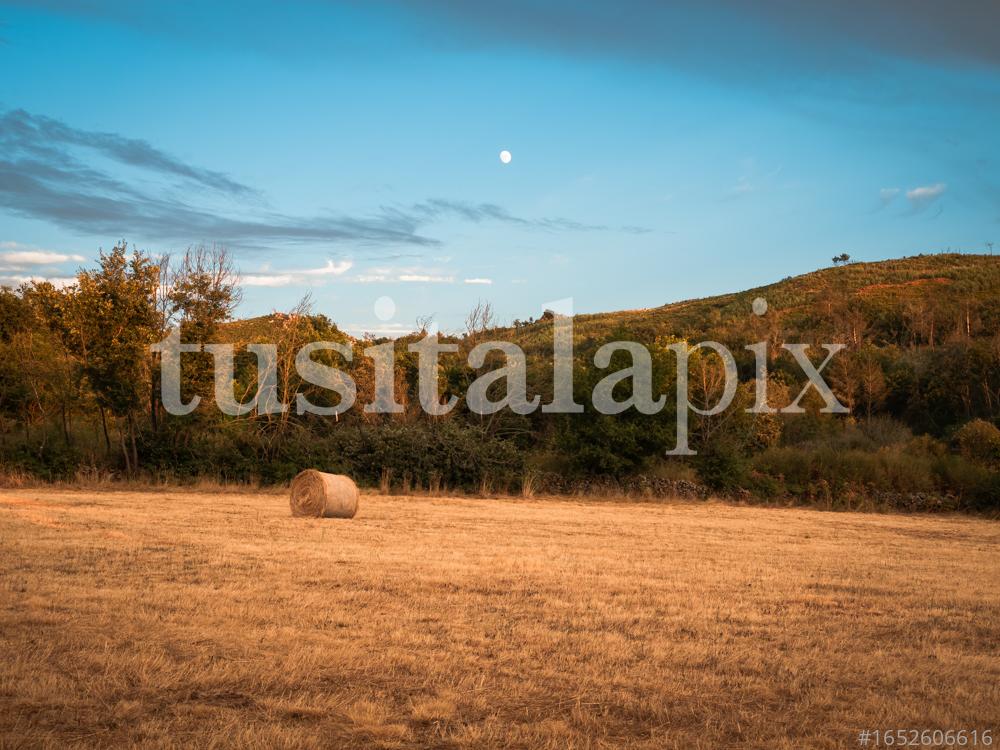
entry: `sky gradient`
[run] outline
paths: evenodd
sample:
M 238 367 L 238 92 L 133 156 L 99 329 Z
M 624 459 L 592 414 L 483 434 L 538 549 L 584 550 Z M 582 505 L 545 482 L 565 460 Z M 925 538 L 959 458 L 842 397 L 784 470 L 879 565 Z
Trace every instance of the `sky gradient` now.
M 570 2 L 486 4 L 432 0 L 425 2 L 168 3 L 71 2 L 0 3 L 0 285 L 35 278 L 65 279 L 122 237 L 153 255 L 216 242 L 233 250 L 246 285 L 242 316 L 287 309 L 309 292 L 316 308 L 353 333 L 409 331 L 418 316 L 433 315 L 442 328 L 455 331 L 477 299 L 490 299 L 504 321 L 538 315 L 546 302 L 572 296 L 577 312 L 645 307 L 753 286 L 822 267 L 842 251 L 864 261 L 949 249 L 983 253 L 1000 235 L 1000 3 L 848 0 L 827 6 L 773 0 L 757 3 Z M 391 319 L 379 320 L 374 301 L 387 295 L 396 303 Z M 497 157 L 504 148 L 514 156 L 507 166 Z

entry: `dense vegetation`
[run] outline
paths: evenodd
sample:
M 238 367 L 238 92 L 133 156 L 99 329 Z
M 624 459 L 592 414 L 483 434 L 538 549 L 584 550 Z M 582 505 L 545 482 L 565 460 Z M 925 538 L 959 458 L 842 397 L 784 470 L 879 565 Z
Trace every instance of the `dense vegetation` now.
M 458 396 L 458 406 L 445 416 L 429 416 L 419 406 L 416 354 L 406 350 L 423 332 L 396 340 L 395 399 L 403 406 L 399 414 L 369 414 L 361 407 L 375 398 L 374 365 L 362 350 L 385 341 L 352 339 L 304 303 L 289 313 L 231 322 L 240 293 L 228 256 L 219 250 L 192 250 L 177 262 L 128 252 L 122 242 L 65 289 L 42 282 L 0 291 L 0 461 L 3 471 L 55 480 L 90 474 L 181 480 L 206 476 L 231 481 L 282 482 L 306 466 L 351 473 L 364 483 L 405 488 L 493 490 L 615 488 L 666 492 L 701 487 L 750 499 L 809 501 L 832 507 L 1000 509 L 1000 258 L 955 254 L 922 256 L 880 263 L 848 263 L 745 292 L 644 310 L 574 317 L 574 389 L 583 414 L 474 415 L 462 400 L 472 381 L 505 362 L 497 352 L 478 368 L 469 367 L 467 353 L 484 340 L 514 340 L 528 353 L 528 393 L 551 399 L 554 313 L 509 327 L 498 327 L 487 304 L 471 312 L 465 333 L 446 339 L 460 350 L 440 358 L 441 397 Z M 256 391 L 257 360 L 245 347 L 257 341 L 279 346 L 277 398 L 294 406 L 281 414 L 259 409 L 231 418 L 214 409 L 211 358 L 207 352 L 183 356 L 183 397 L 203 396 L 200 407 L 184 418 L 167 414 L 159 402 L 160 361 L 148 348 L 176 326 L 186 343 L 231 342 L 237 347 L 233 395 L 243 402 Z M 717 416 L 691 416 L 691 445 L 699 454 L 688 459 L 663 455 L 674 444 L 676 360 L 670 343 L 718 340 L 735 354 L 741 381 L 733 406 Z M 619 340 L 641 342 L 652 354 L 655 393 L 667 394 L 667 408 L 648 417 L 631 409 L 615 417 L 594 412 L 589 395 L 600 378 L 631 363 L 625 353 L 616 354 L 609 369 L 596 369 L 592 357 L 601 343 Z M 781 408 L 796 398 L 806 380 L 782 343 L 846 343 L 824 374 L 851 415 L 825 414 L 814 389 L 802 401 L 805 414 L 747 414 L 756 387 L 754 354 L 743 347 L 767 341 L 770 405 Z M 293 363 L 301 345 L 316 340 L 344 342 L 354 351 L 351 363 L 328 351 L 312 358 L 348 370 L 357 385 L 357 406 L 335 418 L 295 414 L 296 392 L 318 405 L 336 405 L 337 394 L 302 382 Z M 707 408 L 718 400 L 725 381 L 717 356 L 699 350 L 689 362 L 690 402 Z M 765 315 L 754 314 L 751 302 L 759 296 L 769 303 Z M 615 388 L 616 399 L 629 396 L 628 380 Z M 816 347 L 811 359 L 818 364 L 826 353 Z M 490 392 L 502 398 L 502 380 Z

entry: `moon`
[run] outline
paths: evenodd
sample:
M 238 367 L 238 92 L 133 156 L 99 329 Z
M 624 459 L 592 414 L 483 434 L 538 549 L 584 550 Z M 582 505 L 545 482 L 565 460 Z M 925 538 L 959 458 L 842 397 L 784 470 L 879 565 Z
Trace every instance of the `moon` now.
M 512 153 L 508 150 L 505 149 L 500 152 L 499 156 L 500 160 L 503 164 L 509 164 L 512 159 Z

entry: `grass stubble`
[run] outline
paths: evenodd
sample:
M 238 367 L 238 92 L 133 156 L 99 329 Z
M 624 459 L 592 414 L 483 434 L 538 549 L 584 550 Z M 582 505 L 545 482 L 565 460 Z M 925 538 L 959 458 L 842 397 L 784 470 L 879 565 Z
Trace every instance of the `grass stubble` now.
M 77 491 L 38 488 L 0 491 L 0 746 L 595 748 L 855 747 L 862 729 L 998 729 L 1000 719 L 1000 525 L 978 518 L 854 514 L 681 502 L 656 504 L 365 496 L 353 521 L 291 518 L 284 495 L 183 492 Z

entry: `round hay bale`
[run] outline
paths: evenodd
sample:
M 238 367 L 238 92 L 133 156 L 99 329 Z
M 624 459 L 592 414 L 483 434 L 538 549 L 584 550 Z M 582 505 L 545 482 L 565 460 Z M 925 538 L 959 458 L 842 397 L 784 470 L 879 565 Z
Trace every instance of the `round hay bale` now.
M 298 474 L 291 482 L 290 508 L 293 516 L 325 517 L 330 518 L 353 518 L 358 508 L 359 491 L 353 480 L 346 476 L 326 473 L 309 469 Z

